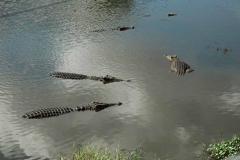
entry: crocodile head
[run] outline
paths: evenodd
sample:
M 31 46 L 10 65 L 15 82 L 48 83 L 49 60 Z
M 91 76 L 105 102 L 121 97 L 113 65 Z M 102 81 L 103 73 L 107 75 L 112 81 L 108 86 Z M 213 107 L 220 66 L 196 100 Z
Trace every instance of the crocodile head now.
M 118 102 L 117 105 L 119 105 L 119 106 L 123 104 L 120 102 Z
M 123 31 L 129 29 L 134 29 L 134 26 L 128 26 L 130 27 L 123 26 L 119 26 L 115 29 L 118 30 Z
M 179 60 L 176 55 L 168 55 L 166 54 L 164 55 L 170 62 L 175 61 L 179 61 Z
M 190 73 L 194 71 L 194 70 L 189 68 L 189 69 L 186 70 L 187 73 Z

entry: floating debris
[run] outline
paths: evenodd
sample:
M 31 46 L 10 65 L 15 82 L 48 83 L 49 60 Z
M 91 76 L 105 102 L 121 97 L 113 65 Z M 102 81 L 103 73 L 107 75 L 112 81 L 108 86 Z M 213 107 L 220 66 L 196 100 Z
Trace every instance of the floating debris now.
M 228 52 L 232 51 L 230 48 L 230 47 L 224 45 L 220 47 L 216 47 L 216 52 L 217 52 L 221 50 L 223 54 L 227 54 Z

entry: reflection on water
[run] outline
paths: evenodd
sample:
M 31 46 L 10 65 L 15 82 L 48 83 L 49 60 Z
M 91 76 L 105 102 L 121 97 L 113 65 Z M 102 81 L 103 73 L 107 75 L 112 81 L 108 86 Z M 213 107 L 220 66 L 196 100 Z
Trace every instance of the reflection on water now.
M 194 142 L 212 143 L 218 141 L 218 129 L 223 129 L 224 140 L 239 132 L 238 126 L 235 122 L 239 120 L 238 115 L 240 80 L 239 73 L 239 36 L 239 6 L 238 2 L 212 1 L 203 1 L 199 2 L 170 0 L 166 1 L 121 0 L 117 1 L 111 0 L 85 1 L 75 0 L 59 1 L 61 0 L 32 2 L 25 0 L 19 1 L 0 1 L 0 65 L 1 69 L 0 76 L 0 159 L 48 159 L 54 152 L 57 156 L 59 152 L 69 153 L 74 142 L 97 144 L 102 141 L 105 146 L 111 148 L 116 148 L 119 144 L 129 149 L 134 148 L 143 141 L 146 159 L 151 159 L 155 153 L 163 158 L 188 159 L 195 159 L 200 152 L 201 145 L 194 146 Z M 54 118 L 35 120 L 22 119 L 21 115 L 29 111 L 53 107 L 74 107 L 89 103 L 93 101 L 108 102 L 123 102 L 121 106 L 108 108 L 99 112 L 75 112 Z M 48 74 L 55 71 L 68 72 L 89 75 L 101 76 L 110 75 L 124 79 L 130 79 L 131 82 L 112 83 L 104 85 L 96 81 L 84 81 L 52 78 Z M 195 71 L 180 77 L 170 72 L 170 64 L 163 54 L 176 55 L 183 61 L 188 63 Z M 90 30 L 114 28 L 122 25 L 135 27 L 135 29 L 122 32 L 111 30 L 104 32 L 92 32 Z M 217 46 L 228 46 L 233 50 L 226 55 L 216 51 Z M 168 12 L 181 14 L 181 16 L 167 17 Z
M 229 112 L 237 116 L 240 114 L 240 111 L 238 106 L 240 105 L 240 92 L 239 88 L 240 89 L 238 85 L 233 85 L 229 90 L 229 91 L 222 93 L 223 94 L 219 96 L 219 99 L 224 102 L 224 105 L 223 105 L 218 108 L 222 109 L 225 114 L 229 113 Z
M 27 3 L 29 3 L 25 1 L 17 2 L 11 2 L 9 5 L 7 1 L 6 2 L 2 1 L 1 4 L 1 6 L 4 6 L 2 11 L 2 15 L 1 13 L 0 18 L 9 17 L 9 16 L 13 16 L 24 13 L 28 12 L 32 12 L 32 11 L 44 8 L 50 7 L 54 5 L 57 5 L 63 3 L 68 1 L 66 1 L 56 2 L 38 6 L 38 5 L 34 3 L 35 7 L 33 8 L 29 8 L 27 7 L 31 7 L 26 4 Z M 22 10 L 18 11 L 18 6 L 20 9 Z M 19 7 L 20 4 L 21 7 Z

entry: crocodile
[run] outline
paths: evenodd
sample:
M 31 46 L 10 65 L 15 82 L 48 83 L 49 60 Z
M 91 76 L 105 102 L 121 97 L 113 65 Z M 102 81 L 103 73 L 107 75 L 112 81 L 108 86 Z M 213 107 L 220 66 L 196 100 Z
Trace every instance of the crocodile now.
M 150 17 L 152 15 L 143 15 L 143 17 Z
M 167 54 L 163 55 L 171 62 L 172 62 L 172 64 L 171 68 L 172 72 L 177 72 L 175 73 L 179 76 L 180 74 L 180 76 L 186 74 L 184 73 L 189 73 L 194 71 L 194 70 L 190 68 L 190 67 L 187 63 L 180 61 L 176 55 L 165 55 Z
M 122 81 L 131 82 L 131 80 L 127 80 L 119 79 L 109 75 L 103 76 L 105 77 L 89 76 L 81 74 L 72 73 L 64 72 L 53 72 L 49 74 L 51 75 L 50 76 L 59 78 L 68 79 L 82 80 L 86 79 L 98 81 L 102 81 L 104 85 L 105 84 L 116 82 L 118 82 Z
M 112 30 L 116 30 L 123 31 L 129 29 L 134 29 L 134 26 L 127 27 L 125 26 L 118 26 L 117 28 L 113 28 Z
M 123 104 L 121 102 L 115 103 L 107 103 L 97 102 L 93 102 L 90 104 L 83 105 L 81 106 L 77 106 L 76 108 L 62 107 L 51 108 L 41 109 L 29 112 L 23 115 L 22 114 L 22 118 L 34 119 L 38 119 L 47 118 L 53 117 L 68 113 L 76 111 L 83 111 L 87 110 L 94 111 L 98 112 L 106 108 L 117 105 L 119 106 Z
M 119 26 L 115 28 L 111 28 L 111 30 L 116 30 L 123 31 L 129 29 L 134 29 L 134 26 Z M 95 30 L 90 31 L 92 32 L 100 32 L 107 31 L 107 29 L 97 29 Z
M 170 11 L 167 15 L 167 16 L 171 17 L 169 16 L 175 16 L 179 14 L 170 13 Z

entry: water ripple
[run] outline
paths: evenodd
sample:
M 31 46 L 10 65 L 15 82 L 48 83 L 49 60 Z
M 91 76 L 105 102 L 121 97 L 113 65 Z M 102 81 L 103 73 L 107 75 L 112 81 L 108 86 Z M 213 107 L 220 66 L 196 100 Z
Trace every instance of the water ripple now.
M 239 48 L 239 17 L 238 8 L 227 2 L 224 7 L 220 2 L 166 1 L 139 0 L 119 1 L 91 0 L 87 1 L 75 0 L 61 1 L 57 0 L 32 2 L 26 0 L 14 1 L 0 1 L 1 12 L 0 17 L 0 69 L 0 114 L 0 146 L 1 156 L 11 159 L 46 159 L 51 157 L 52 153 L 69 152 L 74 142 L 99 144 L 102 140 L 106 147 L 116 148 L 119 142 L 128 148 L 135 148 L 141 141 L 145 140 L 144 147 L 151 158 L 154 153 L 160 153 L 159 148 L 164 150 L 174 158 L 185 159 L 187 154 L 192 159 L 196 159 L 197 149 L 192 149 L 191 142 L 197 140 L 205 142 L 213 139 L 214 129 L 225 128 L 226 137 L 237 130 L 238 113 L 239 83 L 239 54 L 236 54 Z M 73 107 L 90 103 L 94 101 L 109 102 L 123 102 L 121 106 L 110 107 L 99 112 L 75 112 L 52 118 L 37 120 L 21 119 L 22 114 L 30 111 L 52 107 Z M 105 85 L 98 81 L 57 79 L 49 76 L 52 71 L 70 72 L 95 76 L 111 75 L 123 79 L 129 79 L 133 82 L 118 82 Z M 180 77 L 170 71 L 171 63 L 162 55 L 175 54 L 183 61 L 189 64 L 195 71 Z M 228 45 L 233 50 L 228 54 L 223 54 L 215 51 L 217 45 Z M 111 29 L 121 25 L 130 26 L 136 27 L 122 32 Z M 169 11 L 183 14 L 175 17 L 166 17 Z M 90 32 L 96 29 L 107 29 L 103 32 Z M 151 14 L 149 18 L 142 15 Z M 165 22 L 158 19 L 165 19 Z

